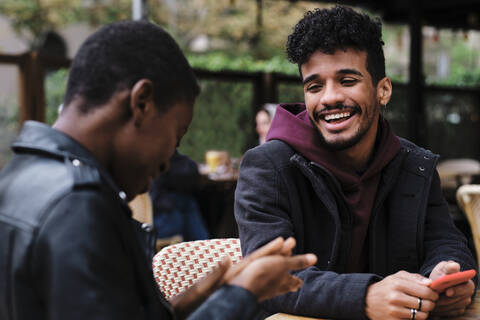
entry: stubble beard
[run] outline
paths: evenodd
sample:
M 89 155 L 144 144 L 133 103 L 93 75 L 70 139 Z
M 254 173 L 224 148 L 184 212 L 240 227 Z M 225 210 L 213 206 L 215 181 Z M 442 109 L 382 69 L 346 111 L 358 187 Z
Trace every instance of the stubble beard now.
M 340 151 L 348 149 L 354 146 L 361 141 L 368 131 L 372 125 L 376 115 L 379 111 L 380 106 L 376 103 L 374 109 L 370 115 L 368 111 L 362 111 L 361 116 L 363 112 L 366 112 L 366 118 L 363 123 L 359 126 L 355 133 L 350 139 L 333 141 L 328 141 L 319 129 L 316 123 L 309 117 L 320 139 L 320 142 L 328 149 L 335 151 Z

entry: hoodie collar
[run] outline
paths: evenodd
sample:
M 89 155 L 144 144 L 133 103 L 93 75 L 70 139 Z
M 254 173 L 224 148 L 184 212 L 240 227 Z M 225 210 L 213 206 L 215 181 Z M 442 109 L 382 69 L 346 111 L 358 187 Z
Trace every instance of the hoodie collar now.
M 357 185 L 361 180 L 366 179 L 378 173 L 390 162 L 400 149 L 400 144 L 399 139 L 395 136 L 388 123 L 383 117 L 380 117 L 380 123 L 374 152 L 371 160 L 368 166 L 364 172 L 358 173 L 347 167 L 340 164 L 334 152 L 327 148 L 322 142 L 319 136 L 318 130 L 311 122 L 304 104 L 299 103 L 278 105 L 277 110 L 270 129 L 266 139 L 267 141 L 275 139 L 283 141 L 288 144 L 300 154 L 309 160 L 316 163 L 330 171 L 340 182 L 344 186 L 348 186 Z

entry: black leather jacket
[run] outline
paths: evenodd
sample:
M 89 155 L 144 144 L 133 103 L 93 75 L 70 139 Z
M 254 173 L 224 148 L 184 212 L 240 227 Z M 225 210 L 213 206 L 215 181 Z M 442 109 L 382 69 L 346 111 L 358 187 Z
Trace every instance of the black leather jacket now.
M 30 121 L 26 123 L 18 139 L 13 143 L 14 157 L 0 173 L 0 320 L 47 319 L 174 319 L 172 308 L 159 292 L 152 275 L 151 263 L 147 258 L 132 223 L 131 214 L 123 193 L 116 185 L 110 176 L 84 147 L 64 134 L 43 124 Z M 225 286 L 192 315 L 191 319 L 244 319 L 257 310 L 256 297 L 242 288 Z

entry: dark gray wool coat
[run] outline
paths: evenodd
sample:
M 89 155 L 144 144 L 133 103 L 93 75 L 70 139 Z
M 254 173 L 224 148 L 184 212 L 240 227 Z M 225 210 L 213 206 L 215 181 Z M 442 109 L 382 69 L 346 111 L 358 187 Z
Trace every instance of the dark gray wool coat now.
M 298 154 L 287 144 L 279 140 L 273 140 L 248 151 L 242 161 L 235 197 L 235 216 L 238 224 L 243 254 L 247 254 L 276 237 L 295 237 L 297 241 L 295 253 L 315 253 L 318 257 L 317 265 L 296 273 L 305 282 L 299 290 L 270 300 L 264 306 L 268 311 L 338 319 L 362 319 L 366 317 L 364 312 L 366 290 L 370 284 L 400 270 L 428 275 L 436 264 L 444 260 L 455 260 L 461 264 L 462 269 L 477 268 L 464 236 L 454 226 L 440 188 L 439 176 L 435 168 L 439 157 L 401 138 L 402 148 L 393 160 L 383 169 L 374 204 L 367 236 L 368 246 L 368 273 L 345 273 L 351 241 L 351 232 L 354 219 L 342 195 L 339 183 L 328 171 Z

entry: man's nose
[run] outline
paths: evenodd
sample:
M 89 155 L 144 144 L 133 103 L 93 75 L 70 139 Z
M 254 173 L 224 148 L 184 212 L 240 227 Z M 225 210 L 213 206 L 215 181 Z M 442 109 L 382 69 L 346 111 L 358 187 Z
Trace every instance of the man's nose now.
M 345 99 L 344 95 L 338 85 L 333 83 L 327 83 L 324 87 L 320 101 L 321 104 L 325 106 L 334 106 L 343 103 Z

